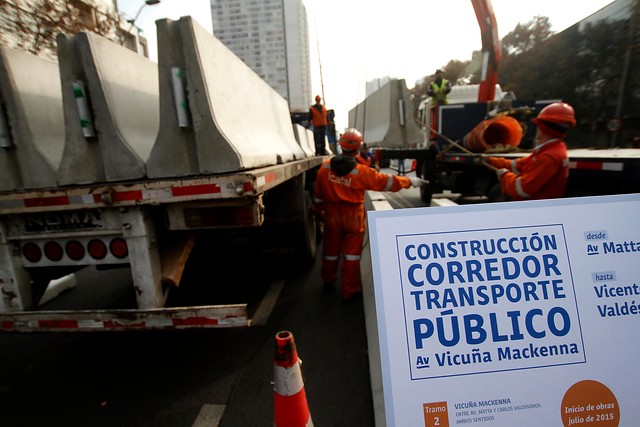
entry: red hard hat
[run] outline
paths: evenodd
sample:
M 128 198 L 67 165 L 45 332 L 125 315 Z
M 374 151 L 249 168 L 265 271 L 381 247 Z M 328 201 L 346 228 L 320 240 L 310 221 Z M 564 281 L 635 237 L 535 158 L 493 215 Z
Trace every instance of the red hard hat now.
M 556 137 L 561 137 L 565 135 L 568 130 L 576 125 L 575 114 L 573 107 L 566 103 L 552 103 L 542 109 L 538 116 L 531 121 L 537 125 L 546 133 Z
M 358 149 L 363 142 L 363 138 L 361 133 L 357 129 L 353 128 L 348 128 L 342 135 L 339 141 L 339 145 L 346 151 L 353 151 Z
M 317 102 L 319 102 L 321 99 L 322 98 L 318 95 L 316 95 L 315 100 Z

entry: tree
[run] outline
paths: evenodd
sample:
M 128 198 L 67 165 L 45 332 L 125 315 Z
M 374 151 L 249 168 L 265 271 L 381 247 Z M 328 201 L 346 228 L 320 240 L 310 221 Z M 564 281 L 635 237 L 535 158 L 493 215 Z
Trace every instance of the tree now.
M 460 79 L 467 77 L 466 69 L 470 63 L 470 61 L 450 60 L 444 68 L 445 72 L 445 78 L 449 80 L 454 84 L 460 84 Z
M 514 30 L 507 34 L 502 40 L 503 59 L 501 68 L 499 72 L 499 82 L 503 90 L 514 92 L 521 99 L 542 99 L 540 93 L 549 91 L 545 87 L 551 81 L 547 78 L 549 70 L 556 69 L 566 61 L 566 57 L 548 56 L 549 49 L 545 47 L 557 41 L 552 38 L 551 25 L 547 17 L 538 16 L 525 24 L 517 24 Z M 554 63 L 557 59 L 560 63 Z
M 518 55 L 530 50 L 540 43 L 546 40 L 553 35 L 550 22 L 548 17 L 538 16 L 525 24 L 518 23 L 513 31 L 507 34 L 502 40 L 502 47 L 505 54 L 510 55 Z
M 56 57 L 56 37 L 58 33 L 73 34 L 83 31 L 90 31 L 106 37 L 117 42 L 117 30 L 120 20 L 117 11 L 99 10 L 92 0 L 0 0 L 0 44 L 23 50 L 35 55 L 45 54 L 50 57 Z

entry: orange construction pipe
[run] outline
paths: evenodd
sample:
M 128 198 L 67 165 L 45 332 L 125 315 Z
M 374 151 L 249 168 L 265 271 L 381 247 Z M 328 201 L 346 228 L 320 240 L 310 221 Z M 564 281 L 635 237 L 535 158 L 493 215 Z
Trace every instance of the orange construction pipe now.
M 503 115 L 490 119 L 485 120 L 480 123 L 470 132 L 463 138 L 463 145 L 470 151 L 476 153 L 481 153 L 492 147 L 500 145 L 513 147 L 517 147 L 520 143 L 523 136 L 523 131 L 522 127 L 518 121 L 512 117 Z

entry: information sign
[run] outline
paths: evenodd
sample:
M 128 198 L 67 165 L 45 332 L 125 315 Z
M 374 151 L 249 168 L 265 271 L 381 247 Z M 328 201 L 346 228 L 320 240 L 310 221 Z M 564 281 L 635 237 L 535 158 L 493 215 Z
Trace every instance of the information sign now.
M 640 417 L 638 400 L 640 337 L 640 195 L 627 195 L 368 212 L 387 426 L 601 426 L 636 426 Z

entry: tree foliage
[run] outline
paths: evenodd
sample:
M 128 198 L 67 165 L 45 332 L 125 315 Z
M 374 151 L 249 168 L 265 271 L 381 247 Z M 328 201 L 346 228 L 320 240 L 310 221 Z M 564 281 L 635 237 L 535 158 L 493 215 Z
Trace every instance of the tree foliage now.
M 556 36 L 538 40 L 522 51 L 506 53 L 499 76 L 499 82 L 505 90 L 514 91 L 519 99 L 561 99 L 574 107 L 579 123 L 579 129 L 572 133 L 578 141 L 572 145 L 595 146 L 602 145 L 602 141 L 607 139 L 605 123 L 615 115 L 621 89 L 623 96 L 623 111 L 627 118 L 627 133 L 637 132 L 637 121 L 639 113 L 640 97 L 638 90 L 638 49 L 629 32 L 629 21 L 614 21 L 602 20 L 594 24 L 574 25 Z M 625 56 L 630 48 L 636 52 L 630 65 L 626 87 L 621 87 Z M 595 136 L 594 131 L 601 131 L 599 138 Z
M 116 29 L 120 20 L 116 10 L 110 11 L 103 10 L 99 11 L 96 5 L 90 0 L 0 0 L 0 44 L 17 48 L 35 55 L 45 54 L 51 57 L 56 57 L 56 37 L 58 33 L 73 34 L 83 31 L 91 31 L 116 41 Z
M 513 31 L 507 34 L 502 40 L 502 47 L 507 55 L 518 55 L 530 50 L 540 43 L 548 39 L 553 33 L 551 30 L 551 24 L 548 17 L 537 16 L 525 24 L 518 23 Z

